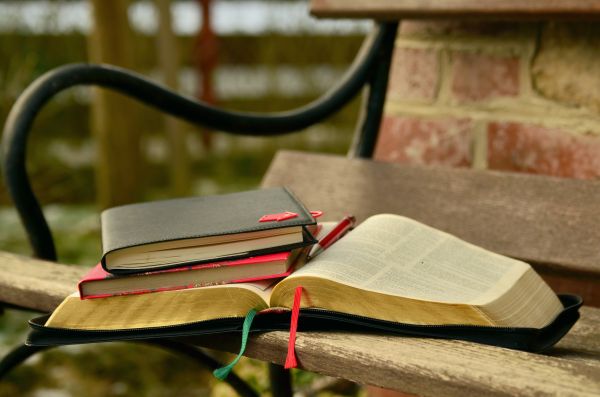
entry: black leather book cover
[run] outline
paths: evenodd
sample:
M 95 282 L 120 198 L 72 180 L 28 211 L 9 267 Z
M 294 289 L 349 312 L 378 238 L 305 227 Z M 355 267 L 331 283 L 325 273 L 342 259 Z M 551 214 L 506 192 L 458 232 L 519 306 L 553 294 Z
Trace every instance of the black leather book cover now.
M 461 340 L 525 351 L 540 352 L 547 350 L 559 341 L 572 327 L 579 318 L 579 309 L 583 303 L 579 296 L 562 294 L 558 295 L 565 309 L 550 323 L 541 329 L 533 328 L 503 327 L 472 325 L 421 325 L 391 322 L 319 309 L 302 308 L 300 312 L 299 330 L 305 332 L 311 331 L 382 332 L 390 334 Z M 44 326 L 50 315 L 44 316 L 28 321 L 31 329 L 26 342 L 27 346 L 55 346 L 84 343 L 164 338 L 231 332 L 241 332 L 244 317 L 209 320 L 193 323 L 169 326 L 114 330 L 83 330 L 48 327 Z M 290 330 L 290 312 L 270 312 L 257 314 L 250 331 Z
M 310 213 L 288 189 L 281 187 L 220 195 L 204 196 L 131 204 L 107 209 L 101 215 L 103 255 L 101 263 L 107 271 L 105 260 L 107 253 L 120 249 L 165 241 L 233 234 L 297 226 L 315 225 L 316 221 Z M 293 218 L 281 221 L 265 222 L 258 222 L 263 215 L 291 212 L 298 214 Z M 310 233 L 304 233 L 305 237 L 303 245 L 309 245 L 315 242 Z M 112 268 L 111 273 L 131 273 L 136 271 L 116 271 Z

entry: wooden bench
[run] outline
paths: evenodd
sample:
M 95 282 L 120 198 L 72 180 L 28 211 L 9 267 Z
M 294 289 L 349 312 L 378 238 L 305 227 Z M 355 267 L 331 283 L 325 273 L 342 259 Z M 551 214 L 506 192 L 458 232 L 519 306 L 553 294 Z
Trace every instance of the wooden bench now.
M 417 0 L 311 0 L 311 13 L 317 17 L 352 18 L 370 18 L 378 20 L 391 20 L 423 18 L 428 19 L 464 19 L 469 18 L 499 20 L 537 20 L 560 19 L 597 19 L 600 14 L 600 4 L 594 0 L 531 0 L 527 1 L 511 0 L 442 0 L 433 2 Z
M 597 227 L 600 214 L 596 204 L 600 191 L 599 183 L 481 171 L 456 170 L 387 164 L 339 157 L 283 152 L 276 157 L 263 182 L 263 186 L 287 185 L 291 187 L 310 208 L 324 210 L 328 219 L 334 220 L 349 211 L 361 220 L 374 213 L 393 212 L 413 217 L 495 251 L 530 261 L 556 290 L 579 293 L 590 303 L 598 305 L 598 282 L 600 278 L 600 231 Z M 422 395 L 600 395 L 600 309 L 586 305 L 581 311 L 582 317 L 569 334 L 548 354 L 540 355 L 457 341 L 394 337 L 385 335 L 334 333 L 301 333 L 297 340 L 297 353 L 301 368 L 366 384 Z M 380 25 L 380 30 L 369 40 L 382 42 L 377 46 L 365 46 L 364 62 L 358 61 L 350 72 L 356 73 L 344 81 L 333 95 L 312 108 L 290 115 L 277 115 L 267 120 L 237 115 L 233 117 L 171 96 L 167 102 L 156 98 L 166 94 L 147 87 L 135 93 L 122 74 L 107 76 L 102 68 L 80 67 L 76 77 L 65 78 L 72 70 L 63 69 L 36 86 L 47 88 L 37 106 L 62 89 L 77 84 L 98 84 L 117 89 L 170 113 L 213 128 L 244 133 L 253 128 L 264 136 L 299 129 L 330 114 L 366 83 L 370 87 L 368 107 L 353 154 L 363 158 L 371 155 L 380 121 L 395 26 L 394 22 Z M 313 13 L 322 16 L 359 16 L 392 20 L 404 17 L 548 18 L 599 15 L 600 9 L 594 1 L 576 3 L 570 0 L 489 2 L 458 0 L 434 3 L 376 0 L 371 1 L 313 0 Z M 0 301 L 12 306 L 45 312 L 53 310 L 74 287 L 84 270 L 60 264 L 0 252 Z M 287 346 L 287 332 L 270 332 L 251 336 L 246 355 L 278 364 L 283 363 Z M 238 335 L 186 338 L 187 343 L 234 352 L 239 348 Z M 32 240 L 37 256 L 54 259 L 53 245 L 42 238 Z M 9 156 L 10 173 L 27 175 L 18 149 L 15 158 Z M 23 133 L 15 140 L 26 140 L 29 120 L 15 116 L 8 121 Z M 31 202 L 26 190 L 17 190 L 16 204 L 23 212 Z M 29 231 L 45 235 L 38 219 L 26 223 Z M 15 104 L 16 111 L 31 112 L 26 99 Z
M 355 214 L 359 222 L 372 214 L 390 212 L 408 216 L 447 231 L 492 250 L 529 261 L 557 290 L 587 292 L 589 299 L 598 303 L 598 287 L 600 280 L 600 230 L 594 226 L 600 218 L 600 209 L 595 204 L 595 198 L 600 196 L 600 182 L 579 181 L 539 176 L 381 163 L 365 160 L 295 152 L 279 152 L 263 180 L 263 187 L 289 185 L 309 208 L 324 210 L 326 219 L 335 220 L 347 213 Z M 565 395 L 594 395 L 600 391 L 600 308 L 584 307 L 581 318 L 571 332 L 547 355 L 518 352 L 463 342 L 357 334 L 301 334 L 297 342 L 297 355 L 302 368 L 359 382 L 425 396 L 454 395 L 530 395 L 534 394 Z M 288 338 L 286 332 L 273 332 L 254 337 L 247 354 L 251 357 L 282 363 Z M 214 338 L 198 338 L 194 341 L 203 346 L 218 345 L 235 352 L 237 338 L 220 342 Z
M 309 207 L 323 210 L 327 219 L 336 219 L 346 212 L 353 212 L 360 220 L 374 213 L 391 212 L 403 214 L 431 224 L 496 251 L 532 261 L 542 275 L 568 274 L 574 285 L 589 285 L 592 300 L 600 275 L 597 246 L 600 236 L 598 230 L 586 239 L 578 238 L 580 232 L 600 217 L 600 210 L 593 205 L 600 192 L 600 183 L 537 176 L 400 165 L 296 152 L 279 152 L 263 181 L 263 186 L 290 186 Z M 600 308 L 586 306 L 581 309 L 581 318 L 571 331 L 547 354 L 534 354 L 463 342 L 372 334 L 322 333 L 300 333 L 297 340 L 297 355 L 301 368 L 358 382 L 425 396 L 498 395 L 594 395 L 600 391 Z M 74 287 L 83 270 L 67 266 L 0 252 L 0 300 L 16 306 L 43 311 L 52 310 Z M 251 336 L 246 356 L 278 364 L 284 363 L 288 336 L 286 332 L 270 332 Z M 238 351 L 240 341 L 237 335 L 186 338 L 185 342 L 232 352 Z M 523 207 L 518 205 L 524 200 L 536 204 Z M 513 208 L 523 208 L 523 212 L 515 212 Z M 556 217 L 547 216 L 548 212 L 556 213 Z

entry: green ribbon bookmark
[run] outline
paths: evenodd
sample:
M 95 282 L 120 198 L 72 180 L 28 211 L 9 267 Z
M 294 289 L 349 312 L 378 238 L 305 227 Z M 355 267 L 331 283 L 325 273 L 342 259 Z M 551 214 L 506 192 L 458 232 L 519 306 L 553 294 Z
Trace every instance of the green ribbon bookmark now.
M 243 325 L 242 334 L 242 338 L 240 351 L 236 358 L 232 362 L 227 365 L 217 369 L 213 370 L 213 375 L 220 380 L 224 380 L 229 374 L 233 368 L 238 362 L 242 356 L 246 348 L 248 337 L 252 322 L 257 312 L 255 309 L 251 309 L 246 315 Z

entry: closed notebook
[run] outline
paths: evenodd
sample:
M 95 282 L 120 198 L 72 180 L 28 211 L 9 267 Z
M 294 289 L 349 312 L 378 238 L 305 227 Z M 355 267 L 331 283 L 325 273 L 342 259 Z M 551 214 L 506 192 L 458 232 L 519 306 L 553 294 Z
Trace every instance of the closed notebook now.
M 290 250 L 310 245 L 316 242 L 311 234 L 316 226 L 316 221 L 291 192 L 284 188 L 272 188 L 221 195 L 205 196 L 134 204 L 111 208 L 104 211 L 101 217 L 103 253 L 101 264 L 105 271 L 116 274 L 140 273 L 193 264 L 240 258 Z M 290 213 L 279 220 L 260 222 L 263 216 Z

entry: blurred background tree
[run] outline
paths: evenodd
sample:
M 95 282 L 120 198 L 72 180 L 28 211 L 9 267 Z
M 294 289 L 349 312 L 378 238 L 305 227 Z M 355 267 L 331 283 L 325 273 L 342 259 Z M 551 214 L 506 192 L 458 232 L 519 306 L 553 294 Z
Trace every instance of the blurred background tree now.
M 366 22 L 342 21 L 317 21 L 309 18 L 306 0 L 178 0 L 71 0 L 0 0 L 0 119 L 3 123 L 13 103 L 29 83 L 50 69 L 72 62 L 104 62 L 130 68 L 185 94 L 230 109 L 269 112 L 295 108 L 314 99 L 337 82 L 353 59 L 369 26 Z M 276 150 L 284 148 L 337 153 L 347 152 L 358 113 L 358 99 L 328 121 L 300 133 L 274 138 L 237 137 L 206 130 L 168 117 L 112 92 L 82 87 L 65 92 L 49 103 L 37 118 L 30 138 L 28 168 L 56 239 L 60 261 L 91 267 L 100 257 L 98 209 L 122 203 L 195 194 L 223 193 L 257 187 Z M 230 393 L 226 387 L 199 388 L 198 368 L 165 353 L 126 345 L 114 345 L 109 348 L 85 347 L 50 352 L 11 374 L 8 382 L 0 383 L 0 395 L 57 396 L 84 395 L 217 395 Z M 30 251 L 3 184 L 0 190 L 0 249 L 30 255 Z M 25 320 L 34 315 L 7 310 L 0 318 L 0 354 L 24 338 Z M 268 393 L 263 364 L 248 361 L 239 368 L 263 392 Z M 305 386 L 313 381 L 313 375 L 295 372 L 299 383 Z M 87 391 L 87 387 L 96 388 L 96 394 Z M 46 371 L 51 362 L 56 370 Z

